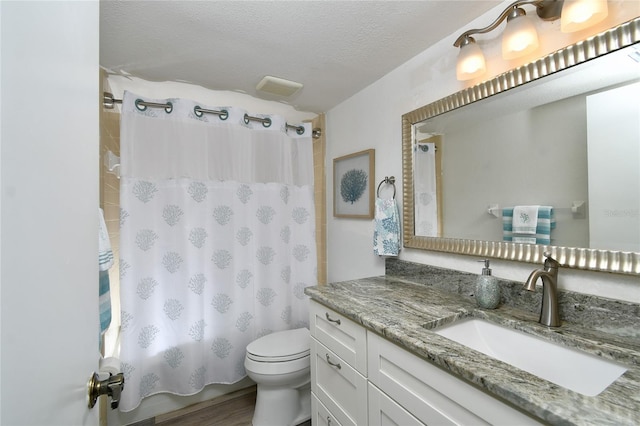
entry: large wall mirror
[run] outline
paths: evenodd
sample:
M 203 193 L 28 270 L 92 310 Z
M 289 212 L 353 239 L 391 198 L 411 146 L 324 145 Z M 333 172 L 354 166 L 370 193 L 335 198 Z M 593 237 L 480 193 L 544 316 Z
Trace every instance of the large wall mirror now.
M 564 267 L 640 275 L 640 100 L 640 17 L 631 21 L 524 66 L 415 110 L 402 116 L 403 162 L 403 205 L 404 243 L 405 247 L 539 263 L 545 252 L 550 252 Z M 550 225 L 547 235 L 535 235 L 537 241 L 511 239 L 509 217 L 515 206 L 545 206 L 551 209 Z

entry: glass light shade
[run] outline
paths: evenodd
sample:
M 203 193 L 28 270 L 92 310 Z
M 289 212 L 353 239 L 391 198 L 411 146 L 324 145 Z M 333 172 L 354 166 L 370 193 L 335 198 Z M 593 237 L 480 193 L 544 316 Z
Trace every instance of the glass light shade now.
M 601 21 L 607 17 L 608 13 L 607 0 L 565 0 L 563 6 L 561 14 L 561 31 L 565 33 L 578 31 L 593 25 Z
M 529 17 L 523 15 L 512 18 L 508 21 L 502 37 L 502 54 L 504 59 L 508 60 L 523 56 L 534 51 L 538 48 L 538 39 L 537 32 L 533 23 Z
M 469 80 L 480 76 L 485 73 L 486 69 L 485 59 L 481 49 L 475 42 L 471 42 L 462 46 L 458 55 L 457 61 L 456 72 L 457 80 L 462 81 Z

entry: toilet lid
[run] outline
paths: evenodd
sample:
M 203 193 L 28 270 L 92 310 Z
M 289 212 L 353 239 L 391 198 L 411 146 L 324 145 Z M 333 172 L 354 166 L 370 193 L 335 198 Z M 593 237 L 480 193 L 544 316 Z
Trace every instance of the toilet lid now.
M 308 355 L 310 348 L 310 339 L 309 330 L 305 328 L 299 328 L 299 329 L 280 331 L 262 337 L 250 343 L 246 348 L 248 357 L 257 361 L 268 362 L 282 362 L 300 358 Z

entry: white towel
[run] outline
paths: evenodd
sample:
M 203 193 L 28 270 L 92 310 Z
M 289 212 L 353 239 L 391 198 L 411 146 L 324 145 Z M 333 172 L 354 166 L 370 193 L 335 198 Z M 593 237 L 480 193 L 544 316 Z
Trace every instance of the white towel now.
M 98 235 L 99 245 L 99 271 L 106 271 L 112 266 L 114 262 L 113 255 L 110 242 L 108 235 L 108 231 L 105 223 L 103 210 L 99 208 L 99 231 Z
M 376 198 L 375 207 L 374 230 L 373 240 L 374 250 L 374 254 L 382 256 L 398 256 L 400 249 L 400 224 L 399 211 L 395 199 L 386 199 Z
M 512 229 L 513 233 L 522 234 L 531 234 L 535 235 L 537 226 L 539 205 L 533 205 L 531 206 L 515 206 L 513 212 L 513 216 Z

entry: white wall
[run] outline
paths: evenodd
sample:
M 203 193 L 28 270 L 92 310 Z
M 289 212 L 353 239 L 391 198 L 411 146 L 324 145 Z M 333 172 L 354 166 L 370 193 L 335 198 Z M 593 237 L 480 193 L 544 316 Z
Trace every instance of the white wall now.
M 87 380 L 98 367 L 98 278 L 97 274 L 98 190 L 98 40 L 99 6 L 97 2 L 4 2 L 0 4 L 2 70 L 1 81 L 1 192 L 2 262 L 1 277 L 2 374 L 0 383 L 2 402 L 0 421 L 3 425 L 97 425 L 97 410 L 87 410 Z
M 402 204 L 401 115 L 462 89 L 466 86 L 455 79 L 455 65 L 457 50 L 452 45 L 458 34 L 469 28 L 486 26 L 511 2 L 506 0 L 503 4 L 431 47 L 327 113 L 327 185 L 329 197 L 327 205 L 328 225 L 328 280 L 332 282 L 384 274 L 384 261 L 372 253 L 373 223 L 369 220 L 334 218 L 332 212 L 332 159 L 350 153 L 370 148 L 376 149 L 375 185 L 386 176 L 395 175 L 398 189 L 397 202 Z M 639 4 L 636 0 L 609 2 L 610 13 L 606 21 L 590 29 L 571 34 L 561 34 L 558 21 L 544 22 L 536 19 L 541 38 L 540 51 L 521 62 L 501 60 L 499 49 L 500 31 L 495 31 L 487 38 L 478 36 L 479 43 L 488 59 L 486 79 L 579 40 L 637 16 Z M 640 302 L 640 277 L 562 269 L 560 276 L 560 288 L 619 299 Z M 407 249 L 403 249 L 400 259 L 470 272 L 481 272 L 475 257 Z M 524 282 L 530 271 L 539 265 L 497 260 L 492 262 L 494 276 Z

